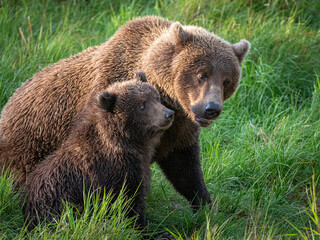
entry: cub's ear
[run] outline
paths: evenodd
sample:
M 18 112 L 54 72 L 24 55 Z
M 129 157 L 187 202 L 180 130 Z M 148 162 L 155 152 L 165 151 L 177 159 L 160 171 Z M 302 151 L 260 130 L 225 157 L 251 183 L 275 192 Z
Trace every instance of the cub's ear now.
M 99 94 L 98 99 L 101 108 L 102 108 L 109 112 L 113 112 L 116 100 L 116 95 L 108 92 L 103 92 Z
M 143 82 L 147 82 L 147 79 L 144 72 L 143 71 L 139 71 L 135 74 L 135 78 L 139 81 Z
M 182 25 L 178 22 L 173 22 L 175 23 L 172 23 L 169 30 L 174 37 L 177 44 L 178 43 L 179 43 L 183 45 L 187 43 L 190 39 L 191 41 L 191 34 L 190 34 L 183 29 Z
M 239 42 L 237 43 L 232 45 L 233 49 L 235 53 L 238 58 L 239 62 L 241 63 L 245 57 L 248 53 L 250 49 L 250 44 L 247 40 L 243 39 Z

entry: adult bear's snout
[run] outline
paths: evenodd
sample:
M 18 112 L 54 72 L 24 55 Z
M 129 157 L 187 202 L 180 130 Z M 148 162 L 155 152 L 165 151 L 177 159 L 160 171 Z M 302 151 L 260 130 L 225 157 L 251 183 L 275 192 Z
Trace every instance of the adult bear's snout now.
M 213 102 L 210 102 L 206 104 L 204 110 L 204 115 L 206 119 L 213 119 L 217 118 L 220 114 L 222 110 L 222 106 L 219 104 L 217 104 Z

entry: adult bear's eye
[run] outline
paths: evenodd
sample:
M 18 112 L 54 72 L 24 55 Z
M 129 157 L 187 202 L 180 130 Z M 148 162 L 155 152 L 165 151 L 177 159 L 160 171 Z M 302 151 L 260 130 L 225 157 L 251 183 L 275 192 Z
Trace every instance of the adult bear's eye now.
M 225 79 L 223 83 L 224 87 L 228 86 L 231 82 L 231 80 L 229 79 Z
M 201 81 L 206 81 L 208 79 L 208 75 L 205 73 L 199 73 L 198 75 L 198 79 Z

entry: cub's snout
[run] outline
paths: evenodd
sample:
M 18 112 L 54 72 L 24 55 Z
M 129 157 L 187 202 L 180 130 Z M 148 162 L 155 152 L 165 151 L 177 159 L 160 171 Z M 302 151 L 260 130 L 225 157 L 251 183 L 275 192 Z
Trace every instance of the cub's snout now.
M 163 106 L 164 112 L 164 116 L 163 121 L 164 122 L 160 123 L 159 128 L 163 130 L 165 130 L 169 128 L 172 124 L 174 117 L 174 113 L 175 113 L 174 111 Z

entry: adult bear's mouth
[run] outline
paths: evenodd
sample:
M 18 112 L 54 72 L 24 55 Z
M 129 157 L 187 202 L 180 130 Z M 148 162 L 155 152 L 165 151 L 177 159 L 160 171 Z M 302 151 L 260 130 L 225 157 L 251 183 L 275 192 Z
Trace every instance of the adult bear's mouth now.
M 202 118 L 196 115 L 194 117 L 195 121 L 199 123 L 201 127 L 207 127 L 211 125 L 211 124 L 214 120 L 215 119 L 210 120 Z

